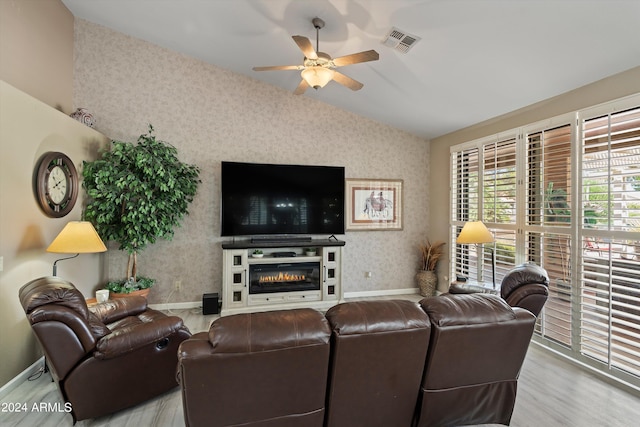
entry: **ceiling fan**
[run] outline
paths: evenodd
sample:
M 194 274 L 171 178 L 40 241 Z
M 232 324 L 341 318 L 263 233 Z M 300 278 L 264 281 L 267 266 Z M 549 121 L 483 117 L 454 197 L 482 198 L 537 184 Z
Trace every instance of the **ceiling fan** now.
M 305 56 L 302 65 L 254 67 L 253 71 L 292 70 L 296 70 L 301 71 L 302 80 L 293 93 L 297 95 L 303 94 L 307 88 L 312 87 L 315 89 L 323 88 L 329 81 L 333 80 L 355 91 L 362 88 L 363 84 L 335 70 L 335 68 L 358 63 L 379 60 L 379 54 L 374 50 L 370 50 L 344 56 L 333 59 L 328 54 L 319 51 L 319 30 L 323 28 L 326 23 L 321 19 L 317 17 L 312 19 L 312 23 L 316 29 L 316 35 L 317 41 L 315 51 L 311 42 L 307 37 L 297 35 L 291 36 Z

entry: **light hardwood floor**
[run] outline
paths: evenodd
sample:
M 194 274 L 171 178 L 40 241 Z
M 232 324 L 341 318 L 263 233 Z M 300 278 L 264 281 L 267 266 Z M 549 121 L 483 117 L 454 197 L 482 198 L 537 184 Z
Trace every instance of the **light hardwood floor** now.
M 547 427 L 551 426 L 590 427 L 630 427 L 640 424 L 640 398 L 604 382 L 591 374 L 535 345 L 531 345 L 519 381 L 518 394 L 511 425 L 517 427 Z M 25 412 L 0 412 L 0 426 L 34 426 L 43 427 L 72 425 L 72 416 L 65 413 L 31 411 L 34 404 L 47 403 L 51 406 L 63 403 L 56 387 L 47 373 L 35 380 L 26 381 L 1 400 L 2 409 L 6 409 L 10 403 L 26 403 L 29 410 Z M 97 419 L 80 421 L 76 426 L 184 426 L 181 395 L 177 388 L 148 402 L 112 415 Z M 197 310 L 175 310 L 171 313 L 181 316 L 192 332 L 205 331 L 217 315 L 204 316 Z M 405 297 L 416 301 L 420 299 L 417 295 Z

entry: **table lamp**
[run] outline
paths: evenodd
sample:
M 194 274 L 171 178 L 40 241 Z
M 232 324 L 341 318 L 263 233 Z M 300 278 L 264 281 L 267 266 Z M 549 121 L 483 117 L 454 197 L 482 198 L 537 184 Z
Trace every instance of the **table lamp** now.
M 81 253 L 92 253 L 105 252 L 107 249 L 97 232 L 91 223 L 87 221 L 70 221 L 62 230 L 46 250 L 46 252 L 76 254 L 72 256 L 56 260 L 53 265 L 53 276 L 57 276 L 57 262 L 77 257 Z
M 495 239 L 493 235 L 481 221 L 471 221 L 466 223 L 458 236 L 456 240 L 456 244 L 474 244 L 495 243 Z M 496 285 L 495 280 L 495 248 L 492 249 L 492 255 L 493 289 Z

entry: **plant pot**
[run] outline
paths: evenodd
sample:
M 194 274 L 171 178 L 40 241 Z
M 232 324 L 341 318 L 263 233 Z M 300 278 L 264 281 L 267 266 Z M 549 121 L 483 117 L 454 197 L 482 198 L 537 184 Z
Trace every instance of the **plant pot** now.
M 110 298 L 123 298 L 131 296 L 144 296 L 146 299 L 151 289 L 152 288 L 145 288 L 147 289 L 142 289 L 138 290 L 128 293 L 118 293 L 110 292 Z
M 427 297 L 434 296 L 437 288 L 437 284 L 438 280 L 437 275 L 435 271 L 421 270 L 416 274 L 416 279 L 419 287 L 421 296 Z

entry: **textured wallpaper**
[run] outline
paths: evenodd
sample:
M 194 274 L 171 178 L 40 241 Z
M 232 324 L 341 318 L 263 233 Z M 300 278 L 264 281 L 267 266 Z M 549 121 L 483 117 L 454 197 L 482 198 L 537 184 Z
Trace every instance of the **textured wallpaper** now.
M 148 122 L 154 125 L 157 137 L 176 146 L 181 160 L 198 165 L 201 169 L 202 184 L 185 220 L 172 241 L 160 241 L 139 255 L 139 273 L 156 278 L 157 282 L 149 297 L 151 303 L 200 301 L 203 293 L 221 292 L 222 254 L 219 223 L 220 211 L 219 199 L 220 161 L 237 161 L 345 166 L 347 178 L 404 179 L 404 231 L 386 231 L 350 232 L 338 237 L 346 241 L 343 274 L 345 292 L 377 291 L 414 288 L 419 253 L 418 246 L 428 233 L 429 142 L 406 133 L 303 96 L 295 96 L 290 92 L 77 18 L 75 29 L 74 106 L 88 108 L 95 116 L 97 130 L 113 139 L 132 141 L 146 131 Z M 127 258 L 111 244 L 108 254 L 109 277 L 113 279 L 124 277 Z M 182 280 L 182 291 L 176 294 L 171 291 L 175 280 Z M 371 279 L 365 279 L 365 271 L 372 271 Z M 356 92 L 345 96 L 359 96 Z

